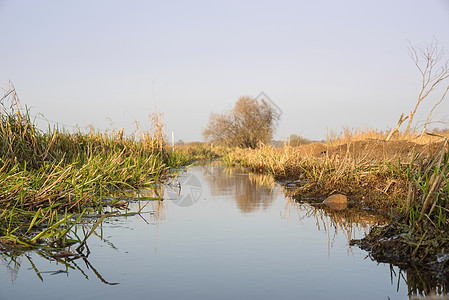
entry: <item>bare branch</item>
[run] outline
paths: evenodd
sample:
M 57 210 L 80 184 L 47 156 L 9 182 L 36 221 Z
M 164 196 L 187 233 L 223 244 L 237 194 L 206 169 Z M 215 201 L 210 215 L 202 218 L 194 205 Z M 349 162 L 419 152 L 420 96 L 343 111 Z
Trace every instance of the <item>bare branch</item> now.
M 446 96 L 449 90 L 449 84 L 446 88 L 446 89 L 439 101 L 434 105 L 429 114 L 427 118 L 420 136 L 421 137 L 423 136 L 426 130 L 428 124 L 429 124 L 431 116 L 438 105 L 440 105 Z
M 413 62 L 421 74 L 421 88 L 418 95 L 418 99 L 413 109 L 409 115 L 409 121 L 405 132 L 408 133 L 413 123 L 415 114 L 422 103 L 431 94 L 436 91 L 439 86 L 449 78 L 449 60 L 444 61 L 445 55 L 444 48 L 440 47 L 436 39 L 435 39 L 426 47 L 419 47 L 417 48 L 409 42 L 409 54 Z M 445 93 L 433 107 L 428 116 L 424 127 L 424 131 L 426 129 L 428 122 L 436 107 L 442 102 L 446 95 L 447 89 Z

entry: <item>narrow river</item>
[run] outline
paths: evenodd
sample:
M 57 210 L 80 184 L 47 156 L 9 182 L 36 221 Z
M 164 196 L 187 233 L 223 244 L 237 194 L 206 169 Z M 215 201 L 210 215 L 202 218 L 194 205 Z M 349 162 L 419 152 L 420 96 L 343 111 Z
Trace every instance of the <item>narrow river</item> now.
M 135 211 L 144 207 L 141 215 L 107 219 L 88 240 L 89 256 L 72 260 L 63 257 L 58 261 L 37 251 L 27 252 L 16 256 L 0 255 L 0 299 L 223 299 L 409 299 L 409 289 L 405 272 L 386 264 L 378 264 L 367 257 L 367 252 L 348 245 L 350 239 L 362 237 L 378 220 L 367 212 L 335 211 L 307 204 L 299 204 L 284 195 L 284 188 L 272 182 L 270 177 L 250 174 L 239 168 L 227 169 L 218 165 L 192 166 L 166 189 L 160 191 L 164 197 L 163 201 L 135 201 L 128 208 Z

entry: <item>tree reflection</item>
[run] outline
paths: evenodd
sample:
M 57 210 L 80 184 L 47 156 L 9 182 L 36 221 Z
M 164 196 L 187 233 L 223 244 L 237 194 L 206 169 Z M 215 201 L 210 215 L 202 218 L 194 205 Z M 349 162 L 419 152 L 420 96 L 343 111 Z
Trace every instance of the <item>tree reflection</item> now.
M 275 198 L 273 191 L 275 184 L 273 179 L 269 176 L 258 174 L 250 174 L 242 168 L 226 168 L 222 166 L 217 166 L 211 165 L 203 168 L 204 177 L 209 185 L 213 196 L 231 195 L 241 213 L 248 214 L 256 211 L 260 209 L 264 210 L 271 206 Z

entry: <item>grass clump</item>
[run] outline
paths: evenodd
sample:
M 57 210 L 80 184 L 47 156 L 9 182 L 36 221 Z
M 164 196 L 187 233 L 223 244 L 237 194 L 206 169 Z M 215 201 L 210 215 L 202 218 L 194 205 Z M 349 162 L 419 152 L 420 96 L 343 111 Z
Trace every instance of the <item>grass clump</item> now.
M 368 236 L 359 241 L 353 241 L 371 252 L 373 257 L 379 261 L 392 262 L 405 266 L 418 265 L 449 279 L 449 174 L 448 170 L 449 160 L 448 140 L 446 139 L 439 154 L 422 161 L 410 164 L 405 171 L 408 179 L 407 195 L 402 198 L 404 203 L 400 208 L 398 216 L 387 227 L 381 228 L 376 227 L 371 230 Z
M 103 200 L 109 193 L 122 189 L 132 189 L 152 185 L 167 177 L 170 168 L 186 164 L 190 158 L 185 155 L 167 149 L 167 145 L 163 132 L 163 126 L 159 114 L 152 114 L 153 126 L 150 132 L 138 131 L 134 137 L 125 137 L 123 130 L 110 134 L 101 133 L 92 129 L 86 133 L 79 131 L 72 133 L 50 128 L 47 132 L 40 131 L 31 120 L 28 109 L 22 109 L 15 90 L 11 87 L 0 100 L 1 109 L 0 130 L 0 248 L 7 248 L 12 244 L 27 247 L 45 244 L 63 246 L 68 243 L 67 235 L 86 211 L 102 212 Z
M 182 155 L 189 158 L 192 161 L 210 161 L 216 159 L 220 157 L 220 150 L 224 149 L 224 147 L 220 147 L 214 146 L 210 143 L 194 142 L 189 143 L 180 145 L 176 145 L 174 149 L 178 152 L 178 155 Z

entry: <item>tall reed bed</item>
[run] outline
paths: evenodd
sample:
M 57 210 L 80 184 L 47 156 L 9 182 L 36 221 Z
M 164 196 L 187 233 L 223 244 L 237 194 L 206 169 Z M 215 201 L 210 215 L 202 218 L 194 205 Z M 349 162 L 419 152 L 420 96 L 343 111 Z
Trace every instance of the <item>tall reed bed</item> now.
M 254 172 L 268 173 L 281 181 L 285 180 L 297 187 L 290 191 L 295 199 L 300 201 L 321 200 L 334 193 L 345 193 L 351 202 L 358 203 L 364 207 L 382 212 L 389 217 L 390 226 L 374 227 L 365 239 L 354 242 L 372 251 L 372 255 L 378 260 L 395 263 L 426 263 L 428 267 L 442 272 L 449 277 L 449 212 L 449 159 L 448 140 L 443 137 L 433 137 L 441 142 L 423 145 L 405 141 L 389 141 L 370 140 L 350 142 L 336 146 L 321 144 L 312 144 L 294 148 L 290 147 L 279 148 L 265 147 L 257 149 L 234 149 L 223 156 L 223 161 L 229 165 L 242 165 Z
M 11 87 L 0 100 L 1 109 L 0 132 L 0 248 L 12 242 L 26 246 L 34 246 L 44 242 L 64 242 L 66 235 L 88 209 L 101 213 L 103 205 L 103 198 L 112 191 L 147 186 L 161 181 L 168 175 L 169 169 L 187 163 L 188 157 L 177 152 L 168 151 L 160 114 L 152 114 L 153 126 L 149 132 L 141 130 L 131 137 L 124 136 L 123 130 L 110 134 L 95 131 L 70 133 L 56 129 L 50 129 L 46 132 L 40 131 L 32 121 L 28 110 L 22 108 L 15 90 Z
M 323 198 L 333 193 L 342 193 L 347 195 L 352 199 L 368 207 L 397 215 L 406 215 L 410 217 L 410 221 L 428 219 L 428 213 L 433 215 L 432 221 L 440 224 L 447 223 L 442 216 L 449 212 L 446 202 L 449 194 L 448 185 L 448 165 L 447 142 L 430 145 L 420 145 L 409 142 L 359 141 L 336 146 L 330 146 L 322 144 L 313 144 L 297 147 L 274 148 L 269 146 L 256 149 L 234 149 L 223 156 L 223 161 L 229 165 L 242 165 L 254 172 L 259 172 L 271 174 L 278 180 L 290 180 L 296 183 L 298 197 L 309 198 Z M 439 215 L 437 219 L 435 213 Z

